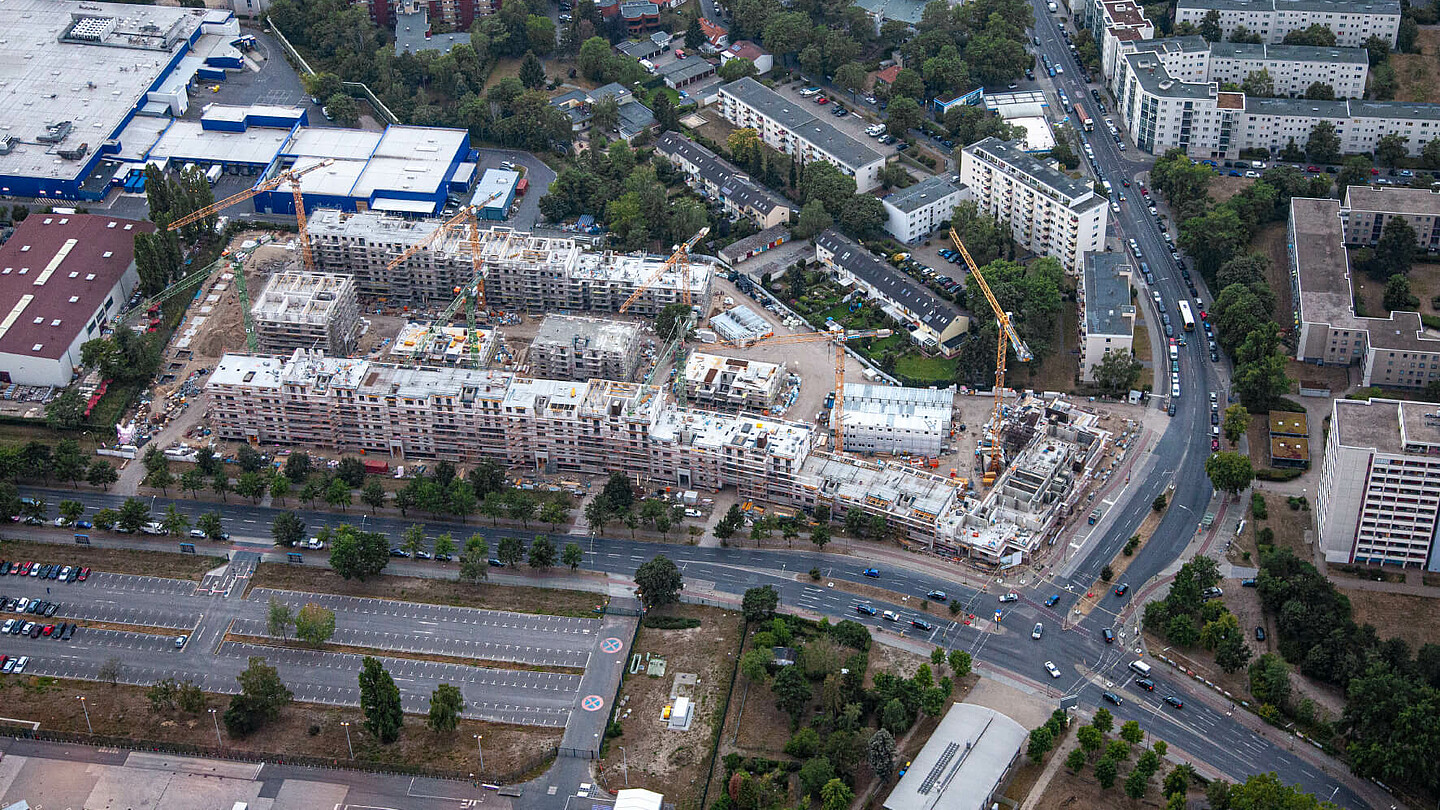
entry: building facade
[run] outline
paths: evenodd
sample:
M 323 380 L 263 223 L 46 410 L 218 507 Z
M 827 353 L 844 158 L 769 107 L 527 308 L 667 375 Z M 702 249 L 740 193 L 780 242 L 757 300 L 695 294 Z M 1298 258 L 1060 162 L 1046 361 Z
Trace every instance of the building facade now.
M 1440 190 L 1401 187 L 1363 186 L 1351 186 L 1346 189 L 1341 215 L 1346 245 L 1374 246 L 1379 240 L 1387 220 L 1394 218 L 1405 219 L 1415 233 L 1417 249 L 1432 253 L 1440 249 Z
M 1355 3 L 1338 0 L 1179 0 L 1175 12 L 1175 22 L 1199 25 L 1212 10 L 1218 12 L 1221 31 L 1227 41 L 1238 25 L 1259 36 L 1264 43 L 1279 44 L 1289 32 L 1305 30 L 1313 25 L 1324 25 L 1336 34 L 1336 44 L 1343 47 L 1363 47 L 1366 40 L 1373 36 L 1381 37 L 1394 47 L 1397 39 L 1402 10 L 1400 0 L 1367 0 Z
M 798 213 L 789 202 L 748 176 L 731 163 L 679 133 L 667 132 L 656 140 L 655 149 L 682 172 L 691 188 L 711 199 L 719 201 L 727 212 L 749 219 L 762 230 L 788 223 L 792 214 Z
M 1440 572 L 1440 552 L 1435 541 L 1440 528 L 1440 417 L 1432 404 L 1379 399 L 1359 400 L 1336 399 L 1333 405 L 1319 485 L 1316 494 L 1316 515 L 1320 540 L 1327 562 L 1398 565 Z
M 1069 273 L 1079 273 L 1085 253 L 1102 250 L 1106 231 L 1108 210 L 1104 199 L 1095 193 L 1088 182 L 1071 178 L 1027 154 L 1017 145 L 990 137 L 964 148 L 961 160 L 960 177 L 980 209 L 1008 225 L 1015 240 L 1022 248 L 1038 255 L 1056 257 Z
M 1131 299 L 1131 280 L 1135 271 L 1125 253 L 1087 253 L 1080 284 L 1077 288 L 1081 353 L 1080 364 L 1081 380 L 1088 382 L 1095 381 L 1095 368 L 1109 351 L 1132 356 L 1135 307 Z
M 949 221 L 956 205 L 969 197 L 967 188 L 953 184 L 943 176 L 932 176 L 904 189 L 899 190 L 881 199 L 887 218 L 884 228 L 899 241 L 909 243 L 929 236 L 941 223 Z
M 300 271 L 289 271 L 275 274 L 252 306 L 252 319 L 261 349 L 267 353 L 287 354 L 297 349 L 320 349 L 331 355 L 343 356 L 354 350 L 359 328 L 359 311 L 355 279 L 346 275 Z
M 844 387 L 843 407 L 841 415 L 844 447 L 847 452 L 874 454 L 908 454 L 932 458 L 941 455 L 943 445 L 949 437 L 953 414 L 955 388 L 919 388 L 848 383 Z M 831 417 L 832 426 L 836 417 L 832 408 Z
M 720 87 L 720 107 L 722 115 L 734 126 L 754 128 L 765 143 L 783 153 L 789 154 L 806 163 L 818 160 L 828 162 L 855 179 L 858 191 L 863 193 L 880 185 L 879 174 L 885 163 L 884 156 L 867 145 L 843 133 L 799 106 L 795 101 L 785 98 L 752 78 L 747 77 Z
M 629 381 L 634 373 L 639 360 L 641 330 L 638 324 L 604 319 L 551 314 L 545 317 L 531 344 L 527 360 L 534 374 L 541 377 L 565 380 L 587 380 L 594 379 Z

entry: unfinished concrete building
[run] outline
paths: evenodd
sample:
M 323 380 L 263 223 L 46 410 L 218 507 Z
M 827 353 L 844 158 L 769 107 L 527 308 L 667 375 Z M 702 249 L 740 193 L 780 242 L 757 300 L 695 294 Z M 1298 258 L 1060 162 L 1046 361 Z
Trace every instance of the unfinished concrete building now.
M 452 365 L 464 362 L 476 368 L 487 364 L 495 353 L 497 343 L 495 330 L 477 327 L 473 332 L 462 326 L 437 326 L 433 324 L 412 322 L 404 325 L 390 345 L 389 353 L 395 362 L 438 365 Z
M 359 313 L 355 279 L 341 274 L 288 271 L 274 275 L 252 307 L 252 317 L 258 341 L 264 352 L 283 354 L 299 349 L 320 349 L 331 355 L 347 355 L 354 349 L 359 323 Z
M 544 237 L 497 226 L 482 232 L 481 248 L 487 306 L 504 310 L 530 312 L 558 311 L 617 312 L 637 289 L 645 289 L 626 311 L 632 315 L 654 317 L 668 304 L 683 302 L 687 287 L 691 302 L 709 301 L 714 266 L 699 260 L 664 268 L 665 257 L 588 251 L 572 237 Z M 468 237 L 458 229 L 435 238 L 392 271 L 386 267 L 408 248 L 429 238 L 441 224 L 438 220 L 413 221 L 372 212 L 350 213 L 324 209 L 315 211 L 307 226 L 318 267 L 326 271 L 354 275 L 363 296 L 397 302 L 443 304 L 453 300 L 457 288 L 470 284 L 474 274 Z
M 844 444 L 846 451 L 862 453 L 911 454 L 932 457 L 940 455 L 945 441 L 949 436 L 953 413 L 955 389 L 951 387 L 943 389 L 845 383 L 842 420 Z M 835 418 L 832 410 L 831 421 Z
M 584 380 L 597 379 L 629 381 L 634 373 L 640 352 L 641 327 L 633 323 L 576 316 L 548 315 L 544 319 L 531 345 L 528 360 L 535 376 L 564 380 Z
M 684 369 L 684 383 L 687 400 L 692 403 L 722 409 L 745 409 L 763 411 L 774 405 L 786 377 L 784 365 L 695 352 L 689 356 Z

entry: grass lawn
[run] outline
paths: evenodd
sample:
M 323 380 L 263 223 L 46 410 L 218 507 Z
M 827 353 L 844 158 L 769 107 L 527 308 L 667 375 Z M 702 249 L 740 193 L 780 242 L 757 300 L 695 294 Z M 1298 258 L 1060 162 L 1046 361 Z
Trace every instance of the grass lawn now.
M 4 539 L 0 543 L 0 559 L 51 561 L 72 565 L 77 564 L 106 572 L 198 581 L 210 570 L 224 564 L 222 557 L 205 554 L 182 554 L 175 552 L 89 546 Z M 206 551 L 205 545 L 197 545 L 197 551 Z M 69 537 L 62 533 L 57 533 L 57 537 Z
M 1433 102 L 1440 101 L 1440 64 L 1436 61 L 1440 53 L 1440 30 L 1432 26 L 1422 26 L 1419 31 L 1416 42 L 1418 52 L 1413 54 L 1392 53 L 1391 64 L 1395 71 L 1398 85 L 1395 97 L 1397 101 Z
M 953 380 L 955 372 L 955 361 L 938 357 L 928 357 L 915 353 L 898 358 L 895 365 L 895 375 L 911 385 L 948 384 Z

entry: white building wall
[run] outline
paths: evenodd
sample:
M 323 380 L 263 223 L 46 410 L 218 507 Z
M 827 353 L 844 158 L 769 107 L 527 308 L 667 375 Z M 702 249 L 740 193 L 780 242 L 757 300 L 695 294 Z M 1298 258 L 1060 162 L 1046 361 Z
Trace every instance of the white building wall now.
M 1073 211 L 1067 204 L 1036 189 L 1036 182 L 1028 180 L 1019 169 L 1012 167 L 1013 173 L 977 158 L 968 151 L 962 153 L 960 180 L 969 188 L 979 208 L 1011 226 L 1012 236 L 1021 247 L 1037 254 L 1056 257 L 1071 272 L 1077 272 L 1085 253 L 1102 250 L 1108 210 L 1105 205 L 1095 205 L 1082 212 Z
M 956 191 L 907 213 L 892 205 L 885 199 L 880 200 L 888 215 L 884 228 L 898 240 L 904 242 L 913 242 L 933 232 L 941 222 L 949 220 L 955 207 L 970 196 L 962 190 Z
M 1242 10 L 1226 9 L 1220 11 L 1220 24 L 1223 35 L 1228 39 L 1237 25 L 1244 25 L 1250 32 L 1258 34 L 1266 44 L 1280 44 L 1289 31 L 1302 30 L 1316 23 L 1325 25 L 1336 33 L 1338 47 L 1361 47 L 1370 36 L 1382 36 L 1393 46 L 1397 38 L 1400 19 L 1398 11 L 1393 14 L 1378 14 L 1361 11 L 1352 12 L 1337 12 L 1282 9 L 1277 11 L 1272 2 L 1257 2 L 1253 7 Z M 1210 9 L 1197 5 L 1182 3 L 1176 8 L 1176 23 L 1189 22 L 1199 26 Z

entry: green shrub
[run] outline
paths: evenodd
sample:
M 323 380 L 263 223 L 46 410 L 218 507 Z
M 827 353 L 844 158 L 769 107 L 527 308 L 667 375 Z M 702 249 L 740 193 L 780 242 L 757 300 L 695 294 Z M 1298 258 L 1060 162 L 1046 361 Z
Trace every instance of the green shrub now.
M 1257 544 L 1264 545 L 1273 545 L 1274 541 L 1274 530 L 1268 527 L 1258 530 L 1256 536 Z
M 1303 474 L 1304 470 L 1297 468 L 1286 468 L 1280 469 L 1262 468 L 1255 470 L 1254 475 L 1257 480 L 1276 482 L 1282 482 L 1294 480 Z
M 1252 493 L 1251 510 L 1253 517 L 1258 520 L 1263 520 L 1268 518 L 1268 511 L 1266 502 L 1263 495 L 1259 493 Z
M 1422 325 L 1432 329 L 1440 329 L 1440 316 L 1431 315 L 1426 314 L 1421 316 Z
M 644 626 L 648 628 L 663 630 L 690 629 L 701 626 L 701 620 L 695 618 L 671 616 L 652 616 L 644 618 Z

